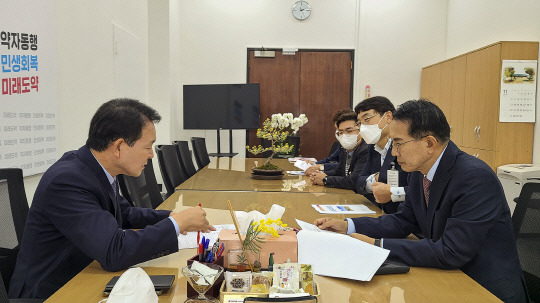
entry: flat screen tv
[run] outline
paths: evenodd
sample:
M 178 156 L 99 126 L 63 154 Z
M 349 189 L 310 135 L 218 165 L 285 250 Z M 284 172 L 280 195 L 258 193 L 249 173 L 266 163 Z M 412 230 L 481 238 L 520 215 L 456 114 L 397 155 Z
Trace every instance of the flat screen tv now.
M 258 129 L 260 121 L 260 87 L 258 83 L 251 83 L 247 84 L 215 84 L 193 85 L 183 85 L 183 107 L 184 129 Z

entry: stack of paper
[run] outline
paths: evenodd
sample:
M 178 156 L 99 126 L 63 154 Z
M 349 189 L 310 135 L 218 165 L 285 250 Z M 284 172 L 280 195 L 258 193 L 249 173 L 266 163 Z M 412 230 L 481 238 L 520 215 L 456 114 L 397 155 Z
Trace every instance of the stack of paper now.
M 326 233 L 306 230 L 302 230 L 297 234 L 298 244 L 298 263 L 312 265 L 314 273 L 319 275 L 352 279 L 363 281 L 370 281 L 375 273 L 387 258 L 390 251 L 367 243 L 343 234 L 333 233 Z
M 287 158 L 289 159 L 287 160 L 291 163 L 293 163 L 299 160 L 302 160 L 307 162 L 308 161 L 314 162 L 313 163 L 317 161 L 316 158 L 312 158 L 296 157 Z
M 361 204 L 357 204 L 337 205 L 339 204 L 330 205 L 312 204 L 312 207 L 320 213 L 323 214 L 375 214 L 376 212 L 369 209 L 366 205 Z

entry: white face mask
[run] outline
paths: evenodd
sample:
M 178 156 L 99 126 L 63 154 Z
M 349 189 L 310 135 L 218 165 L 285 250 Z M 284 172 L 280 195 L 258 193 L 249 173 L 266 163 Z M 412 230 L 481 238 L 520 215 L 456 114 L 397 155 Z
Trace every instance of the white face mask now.
M 158 298 L 155 291 L 153 283 L 147 273 L 139 267 L 129 269 L 121 275 L 119 279 L 114 286 L 107 300 L 107 303 L 119 303 L 123 302 L 140 303 L 158 303 Z
M 349 134 L 344 134 L 341 136 L 337 136 L 338 140 L 343 147 L 344 148 L 348 150 L 350 150 L 354 148 L 357 144 L 357 140 L 358 134 L 353 134 L 347 135 Z
M 381 130 L 378 126 L 378 124 L 384 118 L 385 114 L 381 117 L 381 118 L 377 124 L 369 125 L 361 124 L 360 129 L 360 133 L 362 137 L 367 144 L 375 144 L 379 141 L 381 137 L 382 131 L 389 124 L 387 124 Z

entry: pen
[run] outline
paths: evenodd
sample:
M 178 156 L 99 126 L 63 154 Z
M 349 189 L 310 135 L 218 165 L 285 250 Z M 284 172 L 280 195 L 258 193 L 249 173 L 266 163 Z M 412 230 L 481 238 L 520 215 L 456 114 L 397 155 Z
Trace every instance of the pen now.
M 220 258 L 224 250 L 224 243 L 221 243 L 216 256 L 216 259 Z
M 197 244 L 201 242 L 199 242 L 200 240 L 200 229 L 197 233 Z M 201 204 L 202 203 L 199 203 L 199 207 L 202 207 Z
M 203 245 L 204 244 L 200 243 L 198 245 L 198 256 L 199 262 L 203 262 Z

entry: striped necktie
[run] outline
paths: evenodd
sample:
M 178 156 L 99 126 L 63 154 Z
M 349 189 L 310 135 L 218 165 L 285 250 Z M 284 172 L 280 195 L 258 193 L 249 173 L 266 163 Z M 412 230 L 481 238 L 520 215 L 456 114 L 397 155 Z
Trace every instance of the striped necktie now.
M 426 205 L 427 205 L 429 201 L 430 189 L 431 181 L 425 176 L 424 175 L 423 182 L 423 188 Z

